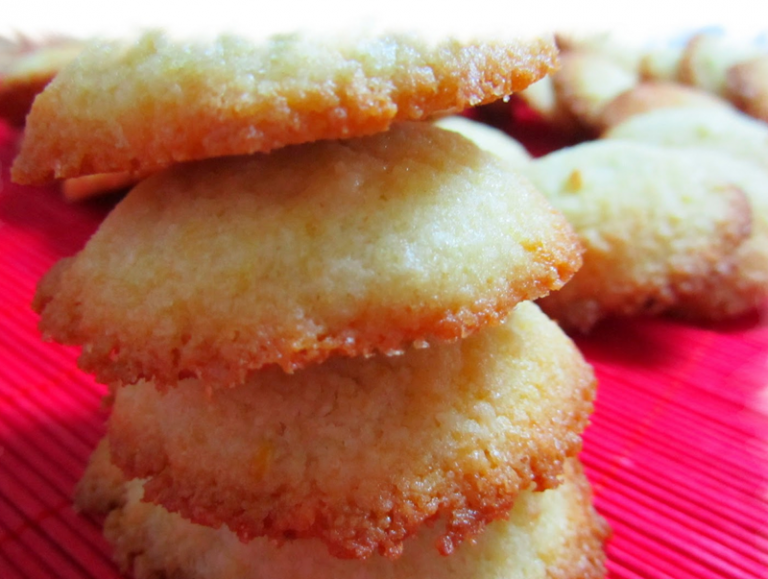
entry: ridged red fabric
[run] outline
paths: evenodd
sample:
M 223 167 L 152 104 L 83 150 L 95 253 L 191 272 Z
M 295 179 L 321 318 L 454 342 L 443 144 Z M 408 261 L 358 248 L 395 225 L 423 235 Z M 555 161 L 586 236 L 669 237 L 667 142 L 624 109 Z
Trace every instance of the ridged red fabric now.
M 768 308 L 733 322 L 707 328 L 664 318 L 602 323 L 590 336 L 575 339 L 595 368 L 600 382 L 597 408 L 587 433 L 582 457 L 595 490 L 597 507 L 615 529 L 609 548 L 609 577 L 616 579 L 659 578 L 765 579 L 768 575 Z M 74 513 L 70 496 L 90 452 L 103 433 L 105 416 L 99 405 L 106 389 L 76 368 L 76 350 L 41 341 L 30 305 L 37 280 L 58 258 L 77 252 L 114 204 L 114 197 L 69 206 L 55 187 L 41 188 L 18 187 L 10 182 L 8 171 L 19 135 L 0 124 L 0 458 L 0 578 L 114 579 L 119 577 L 97 520 Z M 512 127 L 538 153 L 556 145 L 533 122 Z

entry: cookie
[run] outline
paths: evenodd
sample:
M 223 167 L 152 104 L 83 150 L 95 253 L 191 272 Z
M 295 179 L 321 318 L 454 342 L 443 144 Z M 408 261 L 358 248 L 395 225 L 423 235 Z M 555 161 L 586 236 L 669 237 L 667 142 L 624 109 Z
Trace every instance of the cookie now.
M 441 531 L 440 520 L 431 528 L 425 527 L 407 544 L 403 556 L 394 561 L 375 555 L 366 560 L 343 560 L 329 556 L 324 546 L 316 540 L 294 540 L 277 547 L 261 537 L 244 543 L 227 528 L 216 529 L 194 524 L 153 504 L 142 501 L 143 490 L 141 480 L 131 480 L 115 486 L 113 479 L 121 473 L 109 464 L 109 455 L 104 444 L 94 455 L 81 483 L 78 497 L 81 507 L 91 507 L 91 493 L 110 496 L 110 501 L 98 500 L 100 504 L 114 504 L 104 524 L 104 534 L 114 549 L 114 557 L 123 572 L 139 579 L 170 577 L 182 579 L 239 579 L 245 577 L 292 578 L 310 576 L 320 579 L 384 579 L 422 577 L 496 579 L 512 577 L 526 579 L 597 579 L 606 575 L 604 544 L 609 534 L 609 527 L 592 506 L 592 491 L 579 462 L 575 459 L 565 462 L 563 482 L 558 488 L 541 492 L 522 492 L 505 520 L 496 521 L 472 544 L 464 544 L 449 557 L 443 557 L 433 547 Z
M 681 62 L 684 47 L 675 45 L 653 47 L 643 54 L 638 65 L 638 71 L 641 79 L 645 81 L 678 82 L 679 78 L 680 60 Z
M 154 31 L 130 42 L 96 43 L 85 49 L 73 64 L 65 69 L 37 100 L 30 117 L 21 151 L 13 166 L 13 180 L 27 184 L 90 174 L 130 171 L 148 173 L 182 161 L 266 151 L 292 144 L 365 135 L 385 131 L 396 120 L 419 120 L 490 102 L 521 90 L 553 69 L 557 54 L 552 40 L 545 37 L 529 39 L 514 37 L 463 42 L 451 37 L 435 42 L 410 34 L 367 36 L 338 35 L 332 38 L 301 34 L 274 36 L 260 43 L 226 35 L 208 43 L 176 40 Z
M 597 121 L 597 129 L 602 132 L 611 128 L 636 115 L 659 109 L 672 108 L 680 108 L 717 107 L 730 108 L 730 104 L 724 99 L 719 98 L 712 94 L 698 89 L 677 83 L 645 81 L 617 95 L 600 110 Z
M 258 155 L 215 159 L 180 165 L 148 178 L 131 191 L 109 215 L 81 253 L 56 266 L 40 283 L 34 305 L 44 334 L 60 342 L 84 346 L 79 365 L 105 383 L 131 383 L 146 377 L 163 386 L 193 375 L 213 387 L 241 383 L 247 372 L 275 363 L 288 372 L 336 354 L 351 356 L 398 352 L 414 341 L 449 340 L 467 336 L 486 324 L 500 322 L 519 301 L 536 298 L 562 285 L 580 265 L 580 246 L 569 225 L 525 178 L 509 171 L 503 162 L 459 135 L 425 123 L 405 123 L 372 137 L 306 144 Z
M 726 97 L 740 109 L 749 115 L 768 123 L 768 53 L 754 58 L 743 61 L 729 68 L 726 73 L 726 87 L 725 91 Z
M 684 108 L 661 109 L 634 116 L 606 131 L 601 137 L 605 138 L 638 141 L 676 147 L 702 147 L 727 153 L 738 158 L 754 162 L 764 167 L 768 167 L 768 125 L 738 111 L 725 108 Z
M 752 225 L 752 212 L 741 173 L 757 168 L 712 151 L 688 151 L 637 143 L 607 140 L 590 142 L 556 152 L 534 161 L 529 175 L 554 205 L 566 215 L 585 245 L 584 266 L 564 288 L 538 301 L 542 308 L 565 327 L 586 331 L 604 317 L 662 313 L 709 292 L 711 281 L 749 236 Z
M 688 40 L 682 53 L 679 65 L 678 77 L 681 82 L 691 85 L 720 96 L 725 96 L 727 70 L 736 63 L 752 58 L 762 52 L 758 47 L 749 43 L 743 43 L 719 34 L 711 33 L 701 33 L 693 36 Z
M 552 77 L 557 101 L 585 128 L 595 130 L 598 126 L 600 113 L 603 107 L 615 97 L 638 83 L 637 73 L 628 70 L 608 57 L 590 52 L 568 52 L 561 57 L 561 67 Z
M 505 132 L 488 124 L 472 120 L 462 116 L 454 115 L 437 120 L 435 124 L 443 129 L 456 132 L 472 141 L 481 148 L 496 155 L 515 168 L 525 168 L 532 158 L 529 152 L 521 143 Z
M 519 492 L 533 484 L 539 489 L 555 487 L 565 458 L 580 451 L 582 433 L 592 409 L 594 374 L 572 342 L 531 302 L 520 303 L 504 323 L 453 343 L 409 350 L 396 357 L 335 358 L 289 375 L 274 368 L 252 373 L 241 387 L 211 391 L 203 381 L 188 380 L 163 393 L 149 381 L 117 389 L 108 434 L 114 460 L 130 478 L 152 477 L 146 485 L 147 498 L 198 523 L 216 527 L 225 524 L 245 540 L 262 535 L 281 542 L 294 538 L 318 538 L 335 557 L 364 558 L 376 552 L 392 558 L 399 556 L 405 540 L 438 516 L 446 523 L 436 547 L 446 555 L 464 540 L 479 533 L 488 522 L 505 516 Z

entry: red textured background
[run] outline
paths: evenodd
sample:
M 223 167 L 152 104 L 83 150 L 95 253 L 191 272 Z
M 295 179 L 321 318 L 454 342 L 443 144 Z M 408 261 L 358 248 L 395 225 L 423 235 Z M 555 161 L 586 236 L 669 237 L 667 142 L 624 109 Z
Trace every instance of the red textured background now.
M 615 529 L 609 548 L 609 575 L 613 578 L 768 578 L 768 309 L 718 327 L 701 327 L 670 320 L 640 320 L 605 323 L 577 342 L 596 369 L 600 384 L 597 409 L 585 438 L 583 457 L 595 489 L 597 506 Z M 76 350 L 42 342 L 36 328 L 37 318 L 29 307 L 37 280 L 59 258 L 77 252 L 114 204 L 114 197 L 76 205 L 65 204 L 56 188 L 23 188 L 10 183 L 8 171 L 16 146 L 16 134 L 0 124 L 0 470 L 0 578 L 118 578 L 108 546 L 102 538 L 99 521 L 73 513 L 70 495 L 91 451 L 104 430 L 105 415 L 99 410 L 104 388 L 76 369 Z M 523 122 L 511 128 L 537 153 L 557 145 L 534 122 Z

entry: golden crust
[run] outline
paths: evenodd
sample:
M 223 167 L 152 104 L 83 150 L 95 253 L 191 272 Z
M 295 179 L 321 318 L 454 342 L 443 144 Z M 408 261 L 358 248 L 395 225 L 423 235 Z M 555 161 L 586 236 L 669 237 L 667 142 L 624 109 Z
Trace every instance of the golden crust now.
M 688 151 L 614 140 L 587 143 L 551 154 L 535 161 L 530 175 L 548 197 L 569 219 L 585 247 L 584 266 L 564 288 L 540 300 L 541 308 L 565 326 L 585 331 L 605 316 L 626 316 L 664 312 L 704 297 L 711 292 L 712 281 L 731 260 L 749 237 L 752 224 L 752 210 L 745 190 L 767 183 L 748 183 L 744 176 L 760 169 L 712 151 Z
M 263 155 L 225 158 L 181 165 L 143 181 L 115 209 L 79 255 L 64 262 L 42 280 L 34 301 L 43 334 L 63 343 L 82 345 L 81 367 L 106 383 L 132 383 L 148 377 L 161 386 L 175 384 L 180 378 L 197 376 L 213 387 L 239 384 L 250 370 L 276 363 L 288 372 L 336 354 L 351 356 L 397 352 L 413 341 L 451 340 L 468 335 L 487 324 L 500 322 L 519 301 L 536 298 L 563 285 L 580 265 L 580 246 L 569 225 L 525 178 L 510 172 L 498 159 L 456 134 L 425 123 L 409 123 L 372 137 L 305 144 Z
M 605 105 L 599 112 L 597 123 L 597 127 L 601 132 L 619 124 L 633 116 L 653 110 L 665 108 L 690 107 L 730 107 L 728 102 L 702 90 L 676 83 L 666 82 L 655 82 L 645 81 L 619 94 Z
M 726 97 L 747 114 L 768 123 L 768 54 L 757 57 L 741 62 L 729 68 L 726 74 Z
M 519 492 L 534 483 L 538 489 L 555 487 L 565 458 L 579 452 L 582 433 L 592 409 L 594 374 L 572 342 L 531 302 L 520 304 L 505 323 L 462 340 L 418 350 L 412 349 L 397 357 L 336 358 L 288 376 L 277 368 L 252 373 L 245 385 L 211 392 L 203 382 L 187 381 L 164 393 L 148 382 L 118 389 L 108 430 L 114 460 L 130 477 L 152 477 L 146 485 L 147 498 L 198 523 L 216 527 L 224 523 L 245 540 L 262 535 L 277 540 L 314 537 L 326 543 L 334 557 L 365 558 L 377 551 L 389 557 L 399 557 L 405 539 L 439 516 L 446 526 L 435 546 L 446 555 L 458 544 L 481 531 L 488 522 L 505 516 Z
M 326 39 L 295 34 L 274 37 L 260 45 L 236 37 L 221 37 L 209 44 L 173 41 L 155 31 L 129 43 L 98 44 L 90 47 L 48 87 L 32 108 L 21 152 L 12 169 L 14 181 L 29 184 L 93 173 L 132 171 L 151 172 L 181 161 L 267 151 L 290 144 L 366 135 L 386 130 L 396 120 L 418 120 L 490 102 L 520 90 L 552 71 L 557 53 L 552 41 L 545 38 L 465 43 L 449 38 L 433 45 L 412 35 Z
M 123 572 L 139 579 L 170 577 L 177 579 L 240 579 L 247 577 L 293 578 L 310 576 L 320 579 L 359 579 L 431 577 L 446 579 L 599 579 L 606 573 L 604 544 L 610 533 L 608 526 L 592 506 L 592 490 L 577 459 L 566 461 L 563 482 L 558 488 L 542 492 L 523 492 L 505 520 L 495 522 L 472 543 L 465 544 L 449 557 L 442 557 L 431 547 L 441 527 L 425 528 L 407 544 L 404 555 L 395 562 L 375 555 L 366 560 L 343 560 L 330 557 L 322 544 L 314 540 L 290 541 L 279 547 L 261 538 L 243 544 L 228 528 L 216 529 L 194 524 L 153 504 L 142 501 L 141 480 L 129 481 L 114 489 L 113 500 L 118 504 L 105 520 L 104 534 L 114 548 L 114 557 Z M 99 466 L 93 458 L 80 487 L 99 488 L 105 486 L 97 477 L 110 468 L 119 477 L 119 470 L 107 464 Z

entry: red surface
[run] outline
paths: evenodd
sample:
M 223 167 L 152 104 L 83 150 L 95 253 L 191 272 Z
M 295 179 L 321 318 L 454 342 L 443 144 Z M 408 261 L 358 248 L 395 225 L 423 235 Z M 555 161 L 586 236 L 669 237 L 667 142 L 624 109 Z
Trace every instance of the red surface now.
M 615 534 L 609 546 L 609 573 L 611 578 L 764 578 L 768 576 L 768 316 L 764 311 L 720 327 L 699 327 L 671 320 L 637 320 L 601 324 L 591 336 L 576 340 L 596 370 L 600 382 L 599 399 L 582 455 L 596 492 L 596 505 L 611 523 Z M 104 388 L 76 369 L 76 350 L 42 342 L 36 328 L 37 318 L 29 307 L 37 280 L 58 258 L 77 252 L 113 205 L 115 198 L 68 206 L 55 188 L 23 188 L 10 183 L 7 171 L 15 149 L 15 136 L 0 124 L 0 465 L 0 578 L 118 578 L 109 547 L 102 538 L 99 521 L 73 513 L 70 496 L 90 452 L 104 431 L 105 414 L 99 410 Z M 533 119 L 515 127 L 539 153 L 552 145 Z

